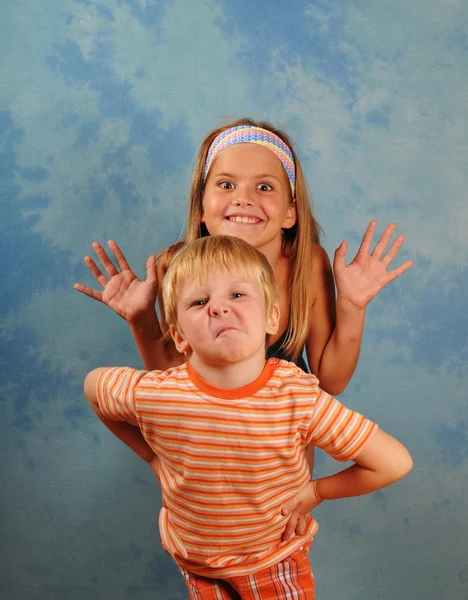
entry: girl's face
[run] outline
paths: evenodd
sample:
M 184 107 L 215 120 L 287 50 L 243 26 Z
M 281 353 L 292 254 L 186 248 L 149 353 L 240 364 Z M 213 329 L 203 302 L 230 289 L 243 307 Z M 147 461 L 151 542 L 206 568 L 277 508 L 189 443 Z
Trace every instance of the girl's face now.
M 242 143 L 230 146 L 220 152 L 214 161 L 208 174 L 203 199 L 203 213 L 202 220 L 205 224 L 210 235 L 231 235 L 244 240 L 266 255 L 271 261 L 280 253 L 282 241 L 282 229 L 292 227 L 296 221 L 296 205 L 290 202 L 291 194 L 289 181 L 281 162 L 269 149 L 253 143 Z

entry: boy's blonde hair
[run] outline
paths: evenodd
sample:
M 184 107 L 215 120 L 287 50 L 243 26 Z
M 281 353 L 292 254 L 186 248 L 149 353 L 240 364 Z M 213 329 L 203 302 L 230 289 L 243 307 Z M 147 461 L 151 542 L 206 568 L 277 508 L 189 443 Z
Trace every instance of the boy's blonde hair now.
M 189 242 L 209 235 L 205 225 L 201 220 L 203 215 L 204 173 L 206 160 L 211 144 L 218 135 L 227 129 L 241 125 L 248 125 L 265 129 L 280 137 L 290 149 L 294 157 L 296 176 L 295 198 L 290 197 L 296 208 L 297 220 L 294 226 L 288 229 L 283 229 L 283 255 L 292 259 L 291 279 L 289 283 L 291 295 L 287 334 L 280 350 L 294 361 L 299 358 L 308 336 L 310 325 L 310 316 L 313 292 L 310 284 L 313 265 L 313 246 L 320 243 L 320 228 L 311 211 L 306 183 L 300 163 L 289 138 L 283 131 L 274 127 L 267 122 L 257 122 L 249 118 L 242 118 L 209 132 L 201 144 L 192 178 L 186 237 L 167 249 L 167 261 L 171 258 L 184 242 Z
M 168 326 L 174 325 L 178 329 L 177 307 L 180 291 L 183 284 L 188 281 L 195 281 L 199 283 L 207 280 L 217 269 L 227 269 L 230 273 L 239 272 L 250 280 L 260 285 L 264 293 L 266 314 L 268 316 L 273 306 L 279 306 L 279 292 L 273 271 L 265 256 L 243 240 L 229 236 L 207 236 L 183 245 L 173 259 L 164 277 L 162 285 L 163 301 L 166 321 Z

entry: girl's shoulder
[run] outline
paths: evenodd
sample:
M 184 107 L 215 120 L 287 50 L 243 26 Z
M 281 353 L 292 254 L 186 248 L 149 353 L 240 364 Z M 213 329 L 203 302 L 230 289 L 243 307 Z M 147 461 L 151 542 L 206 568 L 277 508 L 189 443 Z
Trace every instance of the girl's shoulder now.
M 311 270 L 313 277 L 321 277 L 325 273 L 331 271 L 331 264 L 330 259 L 326 251 L 323 246 L 318 243 L 312 242 L 311 247 L 310 260 L 312 269 Z
M 310 261 L 314 265 L 326 264 L 330 264 L 330 261 L 327 252 L 321 244 L 317 242 L 310 242 L 310 252 L 306 251 L 305 256 L 306 260 Z M 293 245 L 288 244 L 284 250 L 284 254 L 293 264 L 297 258 L 297 255 Z
M 316 242 L 312 242 L 311 247 L 311 254 L 313 259 L 316 260 L 321 261 L 330 262 L 329 259 L 328 255 L 326 251 L 322 245 Z
M 177 253 L 183 246 L 186 243 L 183 241 L 179 241 L 163 249 L 157 256 L 157 264 L 158 276 L 161 280 L 166 273 L 170 265 L 172 260 Z

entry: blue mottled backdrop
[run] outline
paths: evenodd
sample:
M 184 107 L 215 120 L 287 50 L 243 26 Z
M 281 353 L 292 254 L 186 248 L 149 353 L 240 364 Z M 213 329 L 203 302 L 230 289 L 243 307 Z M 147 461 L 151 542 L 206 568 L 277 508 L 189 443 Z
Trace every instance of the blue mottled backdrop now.
M 267 119 L 288 131 L 297 146 L 313 195 L 315 213 L 325 232 L 324 244 L 331 255 L 343 237 L 349 240 L 353 252 L 370 218 L 379 218 L 379 228 L 394 220 L 408 239 L 401 259 L 414 258 L 416 266 L 370 304 L 360 365 L 342 399 L 376 420 L 408 445 L 416 462 L 412 474 L 401 483 L 368 497 L 327 503 L 315 511 L 322 527 L 311 552 L 320 600 L 468 599 L 468 435 L 467 380 L 468 214 L 467 191 L 468 4 L 461 0 L 323 1 L 172 0 L 3 0 L 0 4 L 0 112 L 1 284 L 0 289 L 2 502 L 1 597 L 10 600 L 70 600 L 185 599 L 185 583 L 160 546 L 157 521 L 161 494 L 147 467 L 98 423 L 81 393 L 85 372 L 103 364 L 141 365 L 125 323 L 107 309 L 72 290 L 74 281 L 91 282 L 82 261 L 93 240 L 117 239 L 140 275 L 147 256 L 177 238 L 183 228 L 189 179 L 197 147 L 206 131 L 242 114 Z M 319 454 L 316 473 L 327 473 L 336 466 Z

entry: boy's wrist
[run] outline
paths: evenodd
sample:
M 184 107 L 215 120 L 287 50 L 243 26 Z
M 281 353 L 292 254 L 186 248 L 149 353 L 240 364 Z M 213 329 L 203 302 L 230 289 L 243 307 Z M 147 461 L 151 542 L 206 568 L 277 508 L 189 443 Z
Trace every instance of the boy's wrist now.
M 314 491 L 318 504 L 322 503 L 325 499 L 323 495 L 323 490 L 319 490 L 320 482 L 323 480 L 319 479 L 315 479 L 317 480 L 312 480 L 311 482 L 314 486 Z

